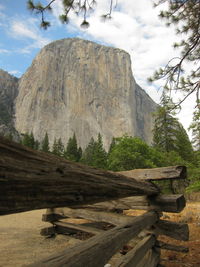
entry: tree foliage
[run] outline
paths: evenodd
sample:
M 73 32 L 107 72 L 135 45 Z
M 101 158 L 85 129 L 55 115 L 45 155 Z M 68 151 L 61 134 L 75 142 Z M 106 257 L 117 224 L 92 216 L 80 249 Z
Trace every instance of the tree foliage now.
M 46 132 L 45 136 L 41 143 L 41 150 L 44 152 L 48 152 L 46 153 L 50 152 L 49 141 L 49 140 L 47 132 Z
M 94 166 L 94 167 L 106 169 L 107 167 L 107 154 L 103 146 L 102 138 L 100 134 L 99 133 L 98 138 L 96 142 L 93 137 L 91 139 L 88 145 L 83 153 L 81 160 L 81 162 L 90 166 Z
M 193 149 L 191 143 L 187 134 L 183 126 L 179 123 L 178 119 L 174 117 L 175 113 L 171 107 L 174 105 L 171 99 L 167 95 L 163 94 L 161 104 L 158 108 L 154 115 L 155 119 L 153 131 L 153 146 L 165 153 L 173 151 L 177 153 L 181 158 L 185 160 L 192 161 L 193 159 Z
M 151 159 L 150 157 L 151 153 L 151 150 L 149 146 L 143 141 L 140 138 L 136 137 L 126 136 L 125 134 L 125 136 L 117 138 L 115 138 L 115 144 L 111 151 L 109 155 L 108 162 L 108 167 L 110 170 L 117 171 L 129 170 L 137 168 L 150 168 L 155 167 L 155 165 Z
M 156 6 L 161 4 L 167 2 L 168 9 L 160 12 L 160 17 L 165 20 L 167 26 L 175 25 L 176 29 L 176 33 L 182 38 L 179 43 L 174 43 L 174 48 L 181 48 L 180 56 L 171 59 L 165 67 L 161 68 L 154 73 L 153 77 L 149 78 L 149 81 L 152 81 L 160 79 L 165 79 L 165 89 L 170 90 L 181 90 L 187 93 L 179 103 L 180 105 L 191 93 L 196 92 L 197 94 L 197 98 L 199 98 L 200 78 L 200 68 L 199 64 L 200 56 L 200 0 L 172 0 L 160 0 L 154 5 Z M 188 73 L 188 62 L 191 67 Z
M 159 149 L 163 151 L 168 152 L 172 150 L 175 150 L 175 138 L 178 126 L 178 122 L 176 118 L 173 117 L 174 113 L 172 110 L 173 103 L 171 99 L 165 94 L 164 93 L 161 100 L 161 104 L 157 109 L 157 110 L 154 114 L 155 122 L 154 120 L 153 137 L 153 145 Z
M 92 0 L 62 0 L 63 9 L 63 13 L 59 16 L 61 22 L 65 24 L 69 23 L 71 13 L 74 13 L 82 17 L 81 27 L 86 28 L 90 27 L 89 26 L 88 17 L 91 12 L 96 8 L 97 2 L 98 1 Z M 51 12 L 53 3 L 59 1 L 57 0 L 50 0 L 46 2 L 43 4 L 40 2 L 35 3 L 35 0 L 28 0 L 27 3 L 27 7 L 29 10 L 37 15 L 39 14 L 41 17 L 41 21 L 40 26 L 45 29 L 46 29 L 51 26 L 50 22 L 46 19 L 45 14 L 47 12 Z M 104 19 L 111 18 L 111 15 L 113 7 L 113 0 L 109 0 L 110 5 L 109 10 L 107 13 L 102 15 L 103 20 Z
M 67 144 L 66 148 L 64 152 L 64 157 L 69 160 L 77 162 L 79 161 L 82 155 L 82 149 L 79 147 L 78 149 L 77 142 L 77 141 L 75 133 L 74 133 L 73 137 L 70 137 Z
M 36 149 L 36 151 L 39 147 L 39 142 L 36 140 L 35 139 L 32 131 L 30 134 L 27 132 L 24 134 L 23 135 L 23 136 L 21 140 L 21 143 L 24 145 L 33 149 Z
M 55 137 L 52 149 L 52 153 L 55 155 L 62 157 L 64 153 L 64 146 L 62 142 L 61 138 L 57 139 Z

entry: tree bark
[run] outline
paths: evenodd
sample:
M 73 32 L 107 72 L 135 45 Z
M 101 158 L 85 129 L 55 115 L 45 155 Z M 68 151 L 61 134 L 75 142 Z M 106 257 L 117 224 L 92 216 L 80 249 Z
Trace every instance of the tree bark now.
M 156 241 L 155 237 L 153 235 L 149 235 L 145 237 L 140 241 L 139 241 L 133 249 L 129 251 L 126 255 L 121 258 L 119 262 L 117 262 L 116 267 L 130 267 L 137 266 L 137 265 L 144 257 L 148 250 L 152 248 L 154 245 Z
M 119 173 L 125 175 L 125 176 L 141 180 L 154 180 L 173 179 L 185 179 L 187 176 L 187 170 L 185 166 L 170 166 L 168 167 L 157 168 L 149 169 L 136 169 L 128 171 L 122 171 L 117 173 Z
M 156 207 L 154 208 L 160 211 L 177 213 L 182 211 L 186 205 L 186 201 L 184 195 L 178 194 L 180 195 L 160 195 L 151 197 L 143 196 L 138 196 L 123 198 L 118 199 L 120 200 L 112 200 L 108 202 L 100 202 L 95 204 L 83 206 L 78 207 L 81 208 L 85 208 L 97 210 L 114 211 L 119 210 L 134 209 L 147 210 L 151 208 L 151 206 L 152 206 Z

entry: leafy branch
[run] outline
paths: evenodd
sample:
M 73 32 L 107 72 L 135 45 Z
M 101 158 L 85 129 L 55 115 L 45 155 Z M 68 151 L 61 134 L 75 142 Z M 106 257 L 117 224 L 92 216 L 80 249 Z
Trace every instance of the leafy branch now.
M 79 16 L 82 16 L 82 21 L 80 26 L 83 28 L 88 28 L 90 25 L 87 18 L 90 13 L 95 10 L 97 2 L 94 0 L 88 1 L 90 0 L 62 0 L 62 2 L 64 13 L 59 16 L 60 21 L 64 24 L 68 24 L 70 20 L 70 12 L 72 12 Z M 49 21 L 45 19 L 45 13 L 47 12 L 51 12 L 52 10 L 52 4 L 58 0 L 51 0 L 47 5 L 43 5 L 41 2 L 35 3 L 34 0 L 28 0 L 27 3 L 27 8 L 32 12 L 37 15 L 41 15 L 41 21 L 40 25 L 44 30 L 48 29 L 51 25 Z M 101 16 L 105 19 L 110 19 L 111 17 L 112 12 L 113 8 L 113 0 L 109 0 L 110 2 L 109 12 L 106 14 Z
M 199 64 L 200 60 L 200 0 L 176 0 L 172 1 L 168 0 L 160 0 L 154 5 L 157 6 L 163 3 L 168 2 L 168 11 L 161 11 L 159 16 L 167 21 L 166 25 L 169 26 L 173 24 L 176 26 L 176 33 L 184 38 L 178 43 L 174 43 L 174 48 L 182 48 L 180 56 L 170 60 L 165 67 L 161 68 L 154 73 L 148 80 L 150 82 L 161 79 L 165 80 L 164 90 L 169 92 L 173 91 L 181 91 L 186 93 L 183 99 L 178 102 L 177 106 L 183 103 L 188 96 L 194 92 L 198 92 L 200 87 L 200 68 Z M 189 63 L 192 64 L 192 69 L 187 73 L 187 62 L 191 62 Z M 199 97 L 199 94 L 196 95 Z

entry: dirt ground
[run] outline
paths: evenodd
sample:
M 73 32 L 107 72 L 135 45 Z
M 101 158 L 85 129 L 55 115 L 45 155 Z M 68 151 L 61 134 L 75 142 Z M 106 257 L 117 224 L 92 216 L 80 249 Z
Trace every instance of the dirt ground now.
M 36 211 L 26 212 L 12 215 L 2 216 L 0 218 L 0 267 L 20 267 L 34 262 L 40 259 L 47 257 L 52 254 L 67 247 L 71 246 L 83 241 L 63 235 L 57 235 L 56 238 L 45 238 L 40 235 L 40 230 L 45 227 L 51 225 L 41 221 L 42 215 L 47 211 L 43 210 L 38 210 Z M 185 222 L 189 224 L 190 232 L 190 239 L 188 242 L 178 241 L 162 236 L 162 240 L 166 242 L 178 245 L 188 246 L 190 249 L 189 253 L 178 253 L 170 251 L 162 251 L 162 264 L 168 267 L 200 267 L 200 202 L 189 202 L 184 210 L 179 214 L 165 213 L 166 219 L 179 222 Z
M 162 256 L 163 260 L 162 263 L 167 267 L 200 267 L 200 202 L 188 202 L 186 207 L 182 212 L 178 214 L 166 213 L 170 218 L 167 219 L 170 220 L 179 222 L 188 223 L 190 236 L 189 241 L 185 242 L 183 241 L 179 241 L 164 237 L 162 237 L 162 240 L 169 243 L 189 247 L 189 252 L 187 253 L 181 253 L 163 250 L 162 252 Z
M 68 246 L 73 245 L 81 241 L 77 239 L 71 238 L 67 236 L 61 235 L 56 236 L 56 238 L 46 238 L 40 235 L 40 231 L 42 228 L 50 226 L 50 224 L 41 221 L 42 216 L 47 210 L 38 210 L 36 211 L 21 213 L 12 215 L 0 216 L 0 267 L 9 267 L 13 266 L 17 267 L 29 264 L 53 254 L 57 251 L 65 248 Z

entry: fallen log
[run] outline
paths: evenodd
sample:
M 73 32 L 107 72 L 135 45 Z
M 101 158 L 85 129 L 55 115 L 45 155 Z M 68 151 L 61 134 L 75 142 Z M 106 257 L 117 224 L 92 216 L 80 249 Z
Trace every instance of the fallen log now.
M 185 253 L 189 252 L 189 248 L 188 247 L 180 246 L 175 245 L 166 243 L 159 240 L 159 242 L 157 239 L 155 246 L 162 249 L 175 251 L 177 252 L 181 252 Z
M 76 163 L 68 161 L 54 155 L 33 150 L 16 143 L 0 137 L 0 215 L 8 214 L 37 209 L 70 206 L 93 203 L 136 195 L 155 195 L 159 193 L 159 188 L 149 182 L 142 182 L 128 178 L 120 174 L 97 169 Z
M 117 173 L 122 174 L 128 177 L 134 178 L 135 179 L 152 181 L 154 180 L 173 179 L 185 179 L 187 176 L 187 170 L 185 166 L 171 166 L 167 167 L 158 168 L 148 169 L 137 169 L 126 171 L 121 171 Z
M 125 244 L 132 238 L 136 237 L 142 230 L 154 224 L 158 220 L 158 216 L 156 212 L 151 211 L 132 219 L 129 223 L 122 224 L 108 231 L 106 231 L 100 235 L 95 236 L 87 240 L 80 244 L 78 244 L 74 247 L 71 247 L 57 254 L 53 255 L 48 258 L 31 265 L 29 266 L 36 267 L 44 266 L 59 267 L 67 266 L 70 267 L 81 267 L 85 266 L 90 267 L 100 267 L 104 266 L 113 255 L 115 253 Z

